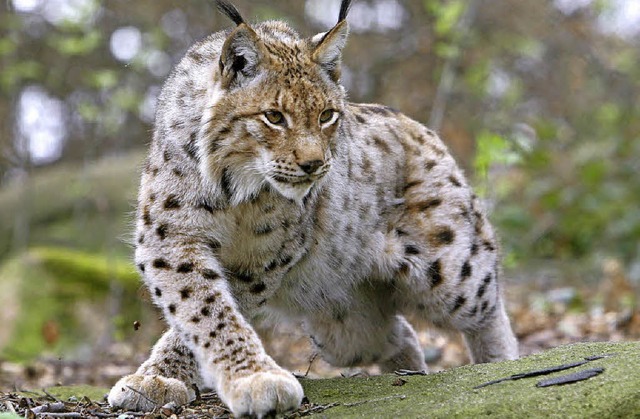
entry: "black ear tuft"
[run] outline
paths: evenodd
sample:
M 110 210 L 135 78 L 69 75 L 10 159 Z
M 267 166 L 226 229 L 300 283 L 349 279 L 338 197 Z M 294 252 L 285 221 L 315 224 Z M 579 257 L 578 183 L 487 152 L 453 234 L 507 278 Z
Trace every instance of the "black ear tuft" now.
M 245 23 L 240 13 L 234 5 L 224 0 L 216 0 L 216 5 L 219 11 L 231 19 L 235 23 L 238 25 Z
M 341 6 L 339 16 L 338 23 L 346 19 L 347 16 L 352 3 L 352 0 L 343 0 L 341 4 Z

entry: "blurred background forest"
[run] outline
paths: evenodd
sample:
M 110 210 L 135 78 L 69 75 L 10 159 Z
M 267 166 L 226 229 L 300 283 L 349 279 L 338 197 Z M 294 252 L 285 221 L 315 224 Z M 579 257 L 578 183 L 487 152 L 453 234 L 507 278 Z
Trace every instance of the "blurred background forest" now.
M 568 341 L 639 339 L 640 317 L 637 309 L 640 261 L 640 2 L 633 0 L 356 0 L 350 15 L 351 35 L 345 52 L 343 81 L 353 102 L 383 102 L 438 130 L 486 202 L 502 239 L 509 308 L 525 354 Z M 125 367 L 143 354 L 162 328 L 131 265 L 132 250 L 128 244 L 140 164 L 149 141 L 155 101 L 163 81 L 191 43 L 232 24 L 208 0 L 0 0 L 0 325 L 0 386 L 16 385 L 45 375 L 55 381 L 78 380 L 77 372 L 62 369 L 62 361 L 96 365 L 97 360 L 108 359 Z M 324 31 L 336 22 L 340 0 L 234 0 L 247 19 L 286 19 L 305 36 Z M 424 332 L 425 356 L 437 369 L 466 361 L 460 340 L 435 332 Z M 306 368 L 305 338 L 282 329 L 268 340 L 290 368 Z M 292 334 L 302 349 L 296 358 L 280 337 Z

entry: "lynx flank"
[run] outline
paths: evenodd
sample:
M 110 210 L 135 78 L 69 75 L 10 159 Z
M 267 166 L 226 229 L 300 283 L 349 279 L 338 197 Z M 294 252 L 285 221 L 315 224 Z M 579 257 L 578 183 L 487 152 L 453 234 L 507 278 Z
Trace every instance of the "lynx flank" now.
M 497 240 L 480 204 L 436 133 L 387 106 L 348 103 L 344 89 L 339 83 L 341 54 L 347 38 L 349 0 L 343 0 L 337 25 L 327 32 L 303 39 L 285 23 L 272 21 L 250 26 L 227 1 L 217 0 L 219 9 L 238 25 L 232 30 L 215 33 L 192 47 L 167 80 L 158 102 L 154 136 L 140 185 L 137 215 L 135 261 L 157 305 L 161 308 L 170 327 L 135 374 L 123 377 L 112 389 L 107 400 L 114 406 L 144 411 L 169 402 L 186 403 L 194 398 L 193 385 L 213 387 L 235 416 L 260 416 L 298 408 L 304 393 L 298 381 L 267 355 L 250 322 L 264 310 L 300 319 L 323 358 L 337 366 L 379 364 L 384 372 L 397 369 L 426 370 L 425 360 L 414 331 L 403 315 L 410 312 L 441 326 L 462 331 L 474 363 L 517 358 L 518 352 L 500 293 Z

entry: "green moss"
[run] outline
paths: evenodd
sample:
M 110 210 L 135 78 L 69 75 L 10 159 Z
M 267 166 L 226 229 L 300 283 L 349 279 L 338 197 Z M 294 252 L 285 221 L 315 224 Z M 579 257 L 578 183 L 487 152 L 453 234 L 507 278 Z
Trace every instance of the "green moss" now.
M 0 267 L 0 285 L 4 293 L 0 301 L 11 306 L 12 319 L 1 318 L 6 327 L 12 327 L 12 331 L 6 331 L 3 340 L 2 355 L 12 360 L 27 360 L 46 352 L 59 354 L 96 339 L 100 333 L 108 333 L 107 329 L 114 328 L 113 332 L 124 337 L 126 333 L 118 333 L 128 326 L 130 332 L 130 322 L 105 323 L 111 321 L 105 314 L 109 312 L 109 299 L 115 288 L 120 289 L 119 303 L 122 308 L 121 314 L 128 318 L 138 318 L 143 307 L 137 301 L 137 290 L 140 285 L 139 279 L 130 261 L 67 249 L 66 248 L 35 248 L 10 260 Z M 46 327 L 54 330 L 47 335 Z
M 406 385 L 394 386 L 397 377 L 388 375 L 368 378 L 341 378 L 325 380 L 304 380 L 303 384 L 307 397 L 315 404 L 328 405 L 334 403 L 338 404 L 318 414 L 327 417 L 366 417 L 370 418 L 409 417 L 459 418 L 476 417 L 550 417 L 575 418 L 603 416 L 608 417 L 636 417 L 640 411 L 640 343 L 592 343 L 565 346 L 540 354 L 518 360 L 499 363 L 467 366 L 425 376 L 405 377 Z M 501 383 L 474 390 L 473 387 L 488 381 L 528 371 L 581 360 L 587 356 L 616 353 L 617 355 L 594 361 L 570 371 L 559 372 L 542 378 L 536 377 Z M 534 386 L 542 379 L 597 366 L 605 367 L 605 373 L 588 380 L 569 385 L 541 388 Z
M 131 291 L 139 285 L 139 277 L 131 263 L 126 261 L 106 257 L 102 255 L 83 252 L 61 248 L 37 248 L 30 251 L 31 257 L 37 258 L 43 269 L 60 280 L 58 284 L 63 284 L 58 290 L 58 295 L 80 296 L 86 298 L 101 296 L 108 291 L 111 281 L 115 281 Z

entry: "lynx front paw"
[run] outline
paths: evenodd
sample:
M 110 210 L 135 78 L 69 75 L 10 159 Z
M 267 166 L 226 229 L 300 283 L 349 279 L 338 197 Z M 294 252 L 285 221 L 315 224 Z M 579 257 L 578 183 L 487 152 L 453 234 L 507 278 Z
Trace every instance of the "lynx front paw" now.
M 236 417 L 250 416 L 260 418 L 268 414 L 284 412 L 295 409 L 300 406 L 303 395 L 302 387 L 296 378 L 288 372 L 283 370 L 260 372 L 241 378 L 227 381 L 220 390 L 220 396 Z
M 186 384 L 174 378 L 168 378 L 156 375 L 144 375 L 133 374 L 124 377 L 117 382 L 111 390 L 108 396 L 108 401 L 111 406 L 118 407 L 128 410 L 139 411 L 152 411 L 154 408 L 159 407 L 171 402 L 177 405 L 183 405 L 188 403 L 195 398 L 195 392 L 187 388 Z

